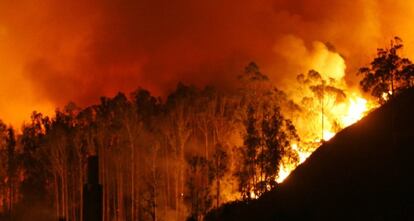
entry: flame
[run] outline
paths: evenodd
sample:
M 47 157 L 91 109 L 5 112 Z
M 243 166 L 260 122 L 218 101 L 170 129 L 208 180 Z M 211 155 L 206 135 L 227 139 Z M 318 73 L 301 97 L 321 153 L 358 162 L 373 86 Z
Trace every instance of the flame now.
M 357 96 L 349 99 L 349 104 L 347 113 L 341 120 L 344 126 L 346 127 L 351 125 L 360 120 L 368 110 L 367 101 L 367 100 L 361 97 Z
M 335 133 L 327 130 L 324 130 L 323 133 L 323 141 L 327 141 L 331 139 L 331 138 L 335 136 Z
M 342 128 L 347 127 L 357 122 L 361 119 L 371 110 L 377 106 L 372 102 L 370 102 L 366 99 L 356 93 L 353 93 L 343 102 L 337 105 L 330 111 L 336 114 L 336 118 L 335 118 L 342 127 Z M 284 158 L 282 160 L 276 182 L 280 183 L 284 181 L 296 167 L 306 161 L 306 160 L 319 145 L 324 141 L 328 141 L 333 138 L 337 133 L 331 130 L 325 129 L 323 131 L 323 138 L 315 139 L 309 139 L 309 142 L 305 142 L 300 146 L 296 143 L 292 143 L 291 147 L 298 155 L 299 160 L 297 164 L 292 164 L 292 162 Z M 331 127 L 333 119 L 328 117 L 323 117 L 326 121 L 327 126 Z
M 289 165 L 282 164 L 279 170 L 278 176 L 276 180 L 277 183 L 281 183 L 282 182 L 289 176 L 291 172 L 294 168 L 293 169 L 289 167 L 286 167 Z
M 301 50 L 298 51 L 305 53 L 300 57 L 305 57 L 304 62 L 305 66 L 303 71 L 310 70 L 314 70 L 321 74 L 324 83 L 322 83 L 337 89 L 337 94 L 333 93 L 323 93 L 322 98 L 315 96 L 315 93 L 309 85 L 304 86 L 301 82 L 297 89 L 290 92 L 295 102 L 303 105 L 303 111 L 298 115 L 292 115 L 296 128 L 301 139 L 301 143 L 295 143 L 291 144 L 292 150 L 296 152 L 298 157 L 298 161 L 290 160 L 283 156 L 276 181 L 279 183 L 283 182 L 296 167 L 304 162 L 323 142 L 328 141 L 334 137 L 338 131 L 357 122 L 365 116 L 369 111 L 378 106 L 374 101 L 370 101 L 363 97 L 360 92 L 351 90 L 344 79 L 346 66 L 345 61 L 342 56 L 325 45 L 319 42 L 314 42 L 313 48 L 307 48 L 302 41 L 291 36 L 287 41 L 285 45 L 292 43 L 292 50 L 295 51 L 295 45 L 299 45 Z M 384 100 L 388 100 L 390 93 L 384 93 Z M 289 58 L 291 49 L 286 56 Z M 338 91 L 343 92 L 343 96 Z
M 308 151 L 300 151 L 300 150 L 297 144 L 295 143 L 294 142 L 291 146 L 293 150 L 297 151 L 299 158 L 299 164 L 303 163 L 310 155 L 312 153 Z
M 283 163 L 281 164 L 278 175 L 276 179 L 276 182 L 279 183 L 283 182 L 290 174 L 296 167 L 297 165 L 293 164 L 292 164 L 286 157 L 281 160 L 285 163 Z M 300 164 L 304 162 L 311 154 L 313 152 L 303 150 L 303 149 L 299 147 L 297 143 L 292 143 L 291 146 L 292 150 L 296 151 L 298 155 L 299 159 L 299 160 L 298 164 Z
M 250 191 L 250 198 L 253 199 L 257 199 L 260 197 L 253 192 L 255 191 Z
M 393 94 L 391 90 L 387 92 L 383 92 L 381 96 L 382 97 L 384 101 L 388 101 L 391 95 Z

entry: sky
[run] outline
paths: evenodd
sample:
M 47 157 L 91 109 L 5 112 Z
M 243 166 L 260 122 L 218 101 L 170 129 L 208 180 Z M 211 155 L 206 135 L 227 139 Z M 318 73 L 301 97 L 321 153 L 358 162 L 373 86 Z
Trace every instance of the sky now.
M 376 48 L 386 46 L 394 36 L 400 36 L 405 42 L 404 56 L 414 56 L 414 33 L 412 26 L 414 15 L 414 2 L 402 0 L 273 0 L 251 1 L 216 0 L 202 1 L 178 0 L 173 1 L 161 0 L 85 0 L 81 1 L 65 0 L 0 0 L 0 119 L 9 124 L 17 126 L 30 119 L 31 112 L 35 110 L 49 114 L 70 101 L 82 106 L 98 103 L 100 96 L 111 96 L 120 91 L 129 93 L 139 87 L 147 88 L 155 95 L 163 96 L 173 90 L 179 81 L 201 87 L 208 84 L 230 88 L 237 76 L 250 61 L 255 61 L 277 86 L 284 88 L 289 87 L 289 82 L 298 74 L 313 68 L 335 75 L 343 75 L 338 69 L 345 70 L 347 83 L 352 87 L 357 85 L 358 80 L 356 75 L 358 68 L 366 64 L 375 56 Z

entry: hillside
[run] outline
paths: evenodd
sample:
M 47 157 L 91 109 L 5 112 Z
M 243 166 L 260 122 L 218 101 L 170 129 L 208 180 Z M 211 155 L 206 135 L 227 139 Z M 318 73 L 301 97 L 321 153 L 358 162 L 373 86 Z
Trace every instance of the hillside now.
M 306 162 L 301 165 L 281 184 L 277 190 L 270 192 L 254 202 L 248 203 L 236 203 L 221 207 L 218 211 L 214 211 L 207 216 L 206 220 L 350 220 L 414 220 L 414 164 L 412 159 L 414 155 L 414 90 L 410 90 L 399 96 L 392 101 L 373 112 L 357 123 L 345 129 L 339 133 L 331 140 L 320 147 Z

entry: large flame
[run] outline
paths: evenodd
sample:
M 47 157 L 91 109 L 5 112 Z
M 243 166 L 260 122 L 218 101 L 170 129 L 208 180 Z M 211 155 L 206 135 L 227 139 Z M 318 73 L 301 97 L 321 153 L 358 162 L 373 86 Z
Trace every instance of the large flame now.
M 302 105 L 302 110 L 298 115 L 290 116 L 292 117 L 302 142 L 291 144 L 292 150 L 296 152 L 298 157 L 298 163 L 290 160 L 285 156 L 282 160 L 276 181 L 279 183 L 283 182 L 296 167 L 307 159 L 322 143 L 330 140 L 342 129 L 355 123 L 361 119 L 371 110 L 377 106 L 375 102 L 369 100 L 362 95 L 360 91 L 353 89 L 347 85 L 344 79 L 346 66 L 344 58 L 324 44 L 316 41 L 310 49 L 303 44 L 300 49 L 304 65 L 302 72 L 312 69 L 318 71 L 324 83 L 315 82 L 323 87 L 328 86 L 332 88 L 337 88 L 341 95 L 341 99 L 336 95 L 322 91 L 322 96 L 318 96 L 309 84 L 301 82 L 298 83 L 298 89 L 286 88 L 294 101 Z M 285 46 L 292 42 L 292 53 L 296 54 L 297 44 L 301 41 L 290 36 L 286 41 Z M 285 58 L 289 60 L 290 56 Z M 303 101 L 306 97 L 306 102 Z
M 345 127 L 347 127 L 355 123 L 364 117 L 368 112 L 370 110 L 376 106 L 370 104 L 366 99 L 356 94 L 352 94 L 344 103 L 339 104 L 337 110 L 341 109 L 345 112 L 338 113 L 340 121 L 339 123 Z M 291 163 L 288 160 L 284 159 L 281 164 L 279 170 L 278 176 L 276 180 L 279 183 L 283 182 L 296 167 L 297 165 Z M 313 151 L 308 148 L 303 148 L 299 147 L 297 143 L 293 143 L 291 146 L 293 150 L 297 152 L 299 159 L 298 165 L 304 162 L 310 156 Z M 336 133 L 332 131 L 328 130 L 323 130 L 323 141 L 327 141 L 334 137 Z M 319 139 L 312 143 L 316 143 L 321 144 L 322 140 Z

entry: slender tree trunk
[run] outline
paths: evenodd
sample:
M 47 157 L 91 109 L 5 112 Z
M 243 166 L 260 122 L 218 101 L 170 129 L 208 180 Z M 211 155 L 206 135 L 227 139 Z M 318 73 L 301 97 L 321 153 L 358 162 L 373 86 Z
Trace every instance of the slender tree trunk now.
M 65 210 L 66 206 L 65 201 L 64 183 L 65 183 L 64 179 L 64 175 L 62 170 L 61 179 L 61 183 L 60 187 L 61 195 L 61 199 L 62 217 L 66 217 Z
M 126 126 L 130 144 L 131 156 L 131 219 L 134 220 L 135 220 L 135 190 L 134 192 L 135 184 L 135 160 L 135 149 L 133 137 L 131 133 L 130 128 L 128 123 L 126 123 Z
M 107 169 L 106 148 L 102 147 L 101 153 L 102 171 L 102 182 L 104 191 L 103 195 L 104 201 L 104 221 L 110 221 L 110 212 L 109 205 L 110 207 L 109 196 L 109 189 L 108 174 L 107 176 L 108 172 Z
M 183 218 L 183 209 L 185 208 L 182 208 L 183 204 L 184 189 L 185 187 L 184 175 L 185 167 L 184 144 L 181 144 L 180 150 L 180 205 L 180 219 Z
M 135 192 L 134 190 L 135 196 L 135 216 L 136 220 L 141 220 L 142 211 L 141 210 L 141 199 L 142 201 L 141 192 L 141 183 L 139 179 L 135 184 Z M 135 175 L 136 179 L 141 177 L 142 168 L 140 164 L 139 163 L 134 165 L 136 166 Z M 142 161 L 141 160 L 141 155 L 136 155 L 135 157 L 138 162 Z
M 179 203 L 180 196 L 179 193 L 179 185 L 180 169 L 178 168 L 176 168 L 175 185 L 175 203 L 176 215 L 176 219 L 174 220 L 178 221 L 179 219 L 179 208 L 180 210 Z M 177 159 L 177 164 L 181 163 L 180 162 L 179 163 Z M 179 167 L 179 164 L 178 166 L 175 167 Z
M 82 157 L 80 157 L 79 160 L 79 169 L 80 173 L 79 178 L 79 211 L 79 220 L 82 221 L 83 221 L 83 182 L 84 184 L 83 179 L 84 171 L 82 165 Z
M 8 180 L 9 184 L 9 209 L 8 213 L 9 211 L 9 217 L 11 221 L 12 219 L 12 212 L 13 196 L 13 184 L 12 180 L 13 180 L 12 176 L 9 174 Z
M 155 151 L 154 156 L 152 162 L 152 167 L 153 185 L 154 185 L 153 190 L 153 194 L 152 192 L 153 198 L 153 221 L 157 221 L 157 187 L 156 167 L 155 163 L 156 159 L 156 153 Z
M 124 221 L 124 215 L 123 198 L 123 182 L 121 169 L 121 165 L 116 169 L 118 169 L 117 174 L 117 190 L 118 188 L 117 195 L 118 195 L 117 200 L 118 218 L 119 221 Z
M 68 178 L 67 169 L 66 167 L 64 171 L 65 181 L 64 190 L 65 198 L 66 202 L 65 200 L 65 217 L 69 218 L 69 202 L 68 185 Z
M 58 181 L 56 172 L 53 172 L 54 182 L 54 188 L 55 200 L 56 212 L 56 216 L 59 217 L 60 217 L 61 213 L 60 215 L 60 209 L 59 204 L 60 204 L 59 200 L 59 196 Z
M 321 141 L 324 141 L 324 85 L 322 85 L 322 90 L 321 105 L 321 131 L 322 129 L 321 134 Z
M 216 165 L 216 208 L 218 208 L 220 204 L 220 186 L 219 169 L 220 162 L 219 161 L 219 157 L 217 157 L 216 162 L 217 162 Z
M 167 151 L 168 145 L 165 145 L 165 150 L 166 168 L 166 181 L 167 185 L 166 186 L 167 188 L 166 192 L 167 198 L 167 204 L 168 206 L 172 206 L 171 195 L 170 172 L 170 166 L 169 161 L 168 150 Z

